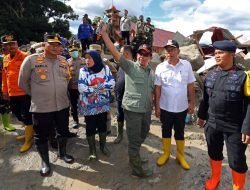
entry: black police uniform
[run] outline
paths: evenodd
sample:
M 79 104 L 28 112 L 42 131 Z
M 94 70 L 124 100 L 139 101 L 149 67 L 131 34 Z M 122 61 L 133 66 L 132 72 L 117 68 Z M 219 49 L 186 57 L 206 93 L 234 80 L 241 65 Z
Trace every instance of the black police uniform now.
M 245 72 L 241 68 L 234 66 L 230 69 L 225 71 L 220 69 L 220 67 L 215 67 L 209 71 L 204 84 L 204 96 L 199 108 L 198 117 L 207 121 L 205 127 L 205 132 L 208 149 L 208 153 L 211 159 L 219 161 L 223 159 L 223 143 L 225 139 L 227 149 L 229 166 L 234 170 L 240 173 L 244 173 L 248 170 L 245 153 L 247 145 L 242 143 L 241 138 L 242 133 L 245 134 L 250 135 L 250 117 L 249 113 L 250 109 L 249 98 L 244 95 L 244 89 L 243 89 L 246 78 Z M 248 115 L 247 113 L 248 108 Z

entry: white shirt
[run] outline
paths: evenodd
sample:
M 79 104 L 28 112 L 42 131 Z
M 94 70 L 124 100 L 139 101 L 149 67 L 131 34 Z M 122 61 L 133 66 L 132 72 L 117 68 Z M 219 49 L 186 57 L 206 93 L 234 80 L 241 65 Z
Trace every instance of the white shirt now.
M 122 17 L 120 21 L 120 30 L 123 31 L 131 31 L 131 22 L 129 17 L 128 16 L 126 17 Z
M 156 67 L 155 76 L 155 85 L 161 86 L 160 107 L 162 109 L 167 111 L 176 113 L 184 111 L 188 108 L 188 106 L 187 85 L 194 82 L 195 81 L 195 77 L 193 73 L 191 64 L 187 61 L 185 60 L 179 59 L 179 62 L 174 66 L 170 64 L 166 61 L 163 62 Z

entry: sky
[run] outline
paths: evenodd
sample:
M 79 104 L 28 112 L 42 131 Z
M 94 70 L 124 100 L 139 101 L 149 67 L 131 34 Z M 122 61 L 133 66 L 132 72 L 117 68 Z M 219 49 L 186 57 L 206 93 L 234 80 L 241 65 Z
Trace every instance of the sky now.
M 194 30 L 199 30 L 206 29 L 212 26 L 222 27 L 229 30 L 236 37 L 242 34 L 244 35 L 238 39 L 241 43 L 250 40 L 250 21 L 249 23 L 250 0 L 239 0 L 241 1 L 233 0 L 87 0 L 71 0 L 67 2 L 79 16 L 79 20 L 70 23 L 70 30 L 76 35 L 78 27 L 82 21 L 82 17 L 86 12 L 92 20 L 96 16 L 102 16 L 104 11 L 110 7 L 113 3 L 118 10 L 128 9 L 129 13 L 129 16 L 135 16 L 144 15 L 144 18 L 149 17 L 152 19 L 151 23 L 155 25 L 155 27 L 173 32 L 177 31 L 181 33 L 185 36 L 192 34 Z M 211 43 L 210 38 L 212 34 L 208 32 L 202 38 L 200 42 L 203 43 Z

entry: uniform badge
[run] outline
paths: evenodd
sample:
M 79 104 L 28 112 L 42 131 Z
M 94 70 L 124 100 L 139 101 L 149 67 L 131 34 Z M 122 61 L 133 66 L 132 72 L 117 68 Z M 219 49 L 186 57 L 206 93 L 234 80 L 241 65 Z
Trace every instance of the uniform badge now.
M 46 80 L 47 76 L 45 74 L 41 74 L 40 77 L 41 80 Z
M 43 63 L 44 61 L 44 57 L 39 57 L 41 56 L 37 57 L 36 62 L 39 63 Z

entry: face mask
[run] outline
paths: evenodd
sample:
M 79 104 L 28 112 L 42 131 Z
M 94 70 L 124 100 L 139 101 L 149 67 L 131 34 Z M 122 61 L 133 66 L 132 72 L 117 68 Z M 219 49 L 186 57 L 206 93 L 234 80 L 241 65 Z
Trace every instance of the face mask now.
M 78 58 L 78 51 L 75 51 L 71 52 L 72 59 L 73 58 Z

